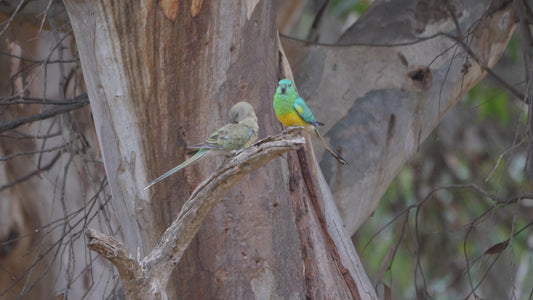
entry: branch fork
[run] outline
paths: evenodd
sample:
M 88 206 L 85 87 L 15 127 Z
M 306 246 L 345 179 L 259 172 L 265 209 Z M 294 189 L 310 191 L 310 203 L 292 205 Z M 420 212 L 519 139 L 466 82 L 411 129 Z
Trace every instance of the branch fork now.
M 164 233 L 159 242 L 146 257 L 139 261 L 134 256 L 123 244 L 114 238 L 92 229 L 87 229 L 88 247 L 101 255 L 115 265 L 118 270 L 125 295 L 129 299 L 167 299 L 166 288 L 170 275 L 199 229 L 203 221 L 210 211 L 220 200 L 242 177 L 266 164 L 271 160 L 290 150 L 297 150 L 305 144 L 305 138 L 299 135 L 301 128 L 288 128 L 281 134 L 263 139 L 252 146 L 236 154 L 199 185 L 184 204 L 178 216 Z

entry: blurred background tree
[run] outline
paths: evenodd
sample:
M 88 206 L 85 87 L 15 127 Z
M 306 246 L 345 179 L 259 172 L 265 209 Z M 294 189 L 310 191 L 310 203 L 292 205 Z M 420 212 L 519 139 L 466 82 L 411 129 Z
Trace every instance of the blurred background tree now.
M 437 128 L 419 148 L 389 187 L 377 209 L 352 238 L 369 275 L 380 295 L 394 295 L 392 299 L 458 299 L 462 298 L 529 299 L 533 298 L 533 237 L 530 227 L 533 223 L 533 198 L 531 177 L 527 175 L 528 151 L 531 146 L 526 136 L 530 132 L 529 106 L 508 88 L 489 76 L 476 85 L 446 115 Z M 373 2 L 364 0 L 324 1 L 307 1 L 297 22 L 283 33 L 292 37 L 324 43 L 335 43 L 341 35 Z M 522 50 L 532 51 L 525 43 L 521 31 L 516 31 L 503 56 L 493 70 L 515 90 L 528 91 L 527 68 Z M 524 1 L 526 6 L 532 3 Z
M 528 105 L 494 79 L 488 77 L 479 83 L 464 96 L 462 101 L 455 105 L 394 180 L 374 213 L 352 238 L 367 270 L 378 291 L 395 299 L 431 298 L 436 299 L 484 298 L 497 299 L 531 299 L 533 292 L 533 237 L 530 227 L 533 223 L 533 205 L 531 181 L 526 173 L 530 143 L 524 137 L 529 131 Z M 331 43 L 368 8 L 371 1 L 309 1 L 303 10 L 302 16 L 288 34 L 301 39 L 309 39 L 317 15 L 326 4 L 322 29 L 320 42 Z M 502 58 L 493 70 L 515 88 L 524 91 L 527 86 L 522 50 L 524 42 L 521 33 L 516 31 Z

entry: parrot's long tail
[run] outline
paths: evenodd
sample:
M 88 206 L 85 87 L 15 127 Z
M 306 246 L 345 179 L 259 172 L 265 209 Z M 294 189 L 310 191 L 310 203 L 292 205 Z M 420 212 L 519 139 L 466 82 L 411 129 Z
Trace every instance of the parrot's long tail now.
M 319 134 L 318 128 L 315 127 L 314 130 L 316 135 L 318 139 L 321 143 L 335 158 L 338 162 L 344 165 L 348 164 L 347 163 L 345 159 L 327 142 L 324 139 L 320 133 Z
M 202 148 L 199 150 L 191 157 L 177 166 L 173 168 L 156 179 L 146 186 L 144 189 L 145 190 L 149 188 L 156 183 L 175 173 L 180 170 L 193 163 L 197 161 L 203 157 L 209 152 L 209 148 Z

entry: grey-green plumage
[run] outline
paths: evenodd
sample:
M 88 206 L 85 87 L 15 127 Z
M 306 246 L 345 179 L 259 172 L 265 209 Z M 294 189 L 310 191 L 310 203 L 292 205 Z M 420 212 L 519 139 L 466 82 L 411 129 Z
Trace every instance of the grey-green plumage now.
M 153 181 L 144 188 L 145 190 L 160 181 L 204 157 L 208 154 L 227 154 L 234 150 L 246 148 L 252 145 L 255 141 L 257 137 L 258 125 L 254 109 L 249 103 L 242 101 L 234 105 L 230 111 L 230 123 L 220 128 L 211 134 L 204 143 L 187 147 L 190 149 L 199 149 L 192 157 L 173 168 Z

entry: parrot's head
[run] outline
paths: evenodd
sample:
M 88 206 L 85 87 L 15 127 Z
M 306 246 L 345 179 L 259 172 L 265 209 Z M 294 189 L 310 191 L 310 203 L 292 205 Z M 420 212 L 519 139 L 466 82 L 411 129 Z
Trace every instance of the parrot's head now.
M 277 90 L 277 93 L 280 94 L 291 94 L 296 91 L 295 90 L 294 87 L 292 83 L 289 79 L 282 79 L 279 83 Z
M 230 121 L 233 123 L 238 123 L 247 118 L 255 118 L 256 121 L 257 119 L 253 106 L 246 102 L 242 101 L 236 104 L 231 108 L 230 113 Z

